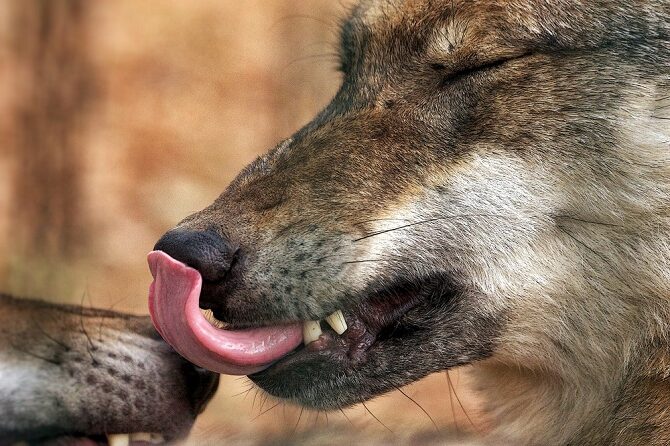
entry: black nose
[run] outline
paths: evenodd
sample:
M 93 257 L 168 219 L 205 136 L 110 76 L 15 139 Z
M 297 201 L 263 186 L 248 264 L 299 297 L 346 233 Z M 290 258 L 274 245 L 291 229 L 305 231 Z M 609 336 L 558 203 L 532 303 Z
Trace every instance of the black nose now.
M 190 402 L 195 414 L 198 414 L 202 412 L 217 390 L 219 383 L 219 374 L 213 373 L 192 364 L 184 362 L 184 374 L 186 381 Z
M 182 229 L 173 229 L 164 234 L 153 249 L 162 251 L 176 259 L 199 271 L 205 281 L 214 282 L 222 281 L 230 270 L 237 254 L 237 249 L 226 239 L 213 230 L 197 231 Z

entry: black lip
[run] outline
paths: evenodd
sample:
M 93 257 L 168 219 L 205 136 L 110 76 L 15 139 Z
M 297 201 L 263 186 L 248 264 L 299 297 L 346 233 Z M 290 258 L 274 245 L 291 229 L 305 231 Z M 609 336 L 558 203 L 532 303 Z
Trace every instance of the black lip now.
M 352 310 L 343 310 L 348 327 L 344 334 L 338 335 L 326 324 L 322 324 L 323 334 L 318 340 L 306 346 L 302 345 L 266 369 L 249 377 L 265 380 L 273 376 L 279 378 L 283 372 L 291 372 L 293 368 L 308 367 L 319 362 L 338 363 L 338 369 L 347 373 L 352 371 L 365 362 L 368 352 L 380 347 L 388 340 L 408 336 L 421 329 L 408 320 L 414 310 L 425 311 L 432 307 L 431 299 L 439 283 L 441 289 L 448 289 L 443 278 L 430 277 L 426 279 L 412 281 L 402 280 L 384 288 L 373 286 L 360 298 L 362 302 Z

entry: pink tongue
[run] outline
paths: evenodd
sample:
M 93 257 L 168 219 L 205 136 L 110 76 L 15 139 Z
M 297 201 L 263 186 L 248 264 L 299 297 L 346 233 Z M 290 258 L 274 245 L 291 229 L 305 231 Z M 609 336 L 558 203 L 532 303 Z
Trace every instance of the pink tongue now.
M 149 267 L 154 278 L 149 291 L 149 307 L 152 320 L 159 333 L 180 354 L 195 364 L 207 369 L 224 374 L 247 375 L 263 370 L 298 346 L 302 341 L 302 332 L 300 324 L 287 325 L 240 330 L 222 330 L 211 325 L 204 317 L 199 308 L 199 298 L 203 279 L 198 271 L 172 258 L 162 251 L 154 251 L 148 254 Z

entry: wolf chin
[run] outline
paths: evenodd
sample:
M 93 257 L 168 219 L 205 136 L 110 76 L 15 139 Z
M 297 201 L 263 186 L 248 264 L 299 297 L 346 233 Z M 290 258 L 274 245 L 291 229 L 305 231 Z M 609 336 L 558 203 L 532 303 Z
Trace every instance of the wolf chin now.
M 342 24 L 340 45 L 342 84 L 333 101 L 306 126 L 246 168 L 212 205 L 189 217 L 162 237 L 155 249 L 197 270 L 203 279 L 199 303 L 232 330 L 289 324 L 285 330 L 341 311 L 348 328 L 342 335 L 322 324 L 322 334 L 250 375 L 268 393 L 314 408 L 335 409 L 360 402 L 440 370 L 471 363 L 478 389 L 488 402 L 483 409 L 491 427 L 488 438 L 518 444 L 670 444 L 670 184 L 670 1 L 471 1 L 383 0 L 360 2 Z M 212 363 L 233 361 L 215 355 Z

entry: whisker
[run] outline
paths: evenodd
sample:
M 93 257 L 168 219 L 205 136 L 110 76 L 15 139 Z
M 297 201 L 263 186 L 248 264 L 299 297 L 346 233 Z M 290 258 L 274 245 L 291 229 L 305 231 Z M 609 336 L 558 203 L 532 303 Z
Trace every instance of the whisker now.
M 33 326 L 37 327 L 38 330 L 48 339 L 62 348 L 63 348 L 63 350 L 67 352 L 71 350 L 71 347 L 63 342 L 57 339 L 51 335 L 40 325 L 38 321 L 37 322 L 34 316 L 32 317 L 33 321 Z
M 278 406 L 279 406 L 281 402 L 277 402 L 277 403 L 265 410 L 261 412 L 251 420 L 252 422 L 259 418 L 261 416 L 272 410 Z
M 87 352 L 91 359 L 93 365 L 97 365 L 98 363 L 97 359 L 96 359 L 91 351 L 96 349 L 96 348 L 93 342 L 85 328 L 84 323 L 84 300 L 86 296 L 86 292 L 82 293 L 82 297 L 80 305 L 80 325 L 82 332 L 86 338 L 88 342 L 87 348 Z
M 259 410 L 260 411 L 262 412 L 264 406 L 267 401 L 268 397 L 268 395 L 264 393 L 261 396 L 261 400 Z
M 360 259 L 362 260 L 357 260 L 342 262 L 341 266 L 342 265 L 349 264 L 363 263 L 376 262 L 388 262 L 397 260 L 395 259 Z
M 254 396 L 252 402 L 252 411 L 255 407 L 257 398 L 259 393 L 259 389 L 257 387 L 255 393 L 254 391 Z
M 363 406 L 370 415 L 381 425 L 391 433 L 395 435 L 394 431 L 392 430 L 386 425 L 376 416 L 372 413 L 372 412 L 367 406 L 364 401 L 361 401 L 361 402 Z
M 471 426 L 476 429 L 476 427 L 474 423 L 465 409 L 463 404 L 458 395 L 452 383 L 451 385 L 452 390 L 453 388 L 453 393 L 455 398 L 459 405 L 463 413 L 466 417 Z M 449 374 L 447 370 L 447 378 L 451 384 L 451 379 Z
M 461 214 L 459 215 L 454 215 L 442 217 L 437 217 L 429 219 L 414 222 L 403 225 L 393 228 L 383 230 L 379 231 L 369 234 L 363 236 L 352 240 L 352 242 L 356 242 L 372 237 L 380 235 L 394 231 L 403 229 L 423 224 L 432 223 L 438 221 L 448 220 L 458 218 L 488 217 L 509 218 L 509 217 L 503 215 L 497 214 Z
M 447 380 L 449 396 L 449 400 L 453 418 L 455 429 L 457 433 L 460 433 L 460 428 L 458 423 L 455 409 L 452 395 L 453 389 L 453 385 L 450 378 L 449 372 L 448 369 L 445 373 Z
M 352 427 L 356 427 L 355 426 L 351 420 L 346 414 L 343 409 L 344 408 L 338 407 L 338 409 L 349 423 Z
M 609 223 L 597 221 L 589 220 L 572 216 L 566 215 L 555 215 L 554 218 L 573 220 L 585 223 L 593 224 L 612 227 L 621 227 L 622 225 L 617 224 L 613 223 Z
M 333 254 L 325 255 L 316 259 L 316 262 L 319 262 L 329 258 L 336 257 L 341 257 L 342 255 L 338 253 L 339 254 Z
M 409 222 L 412 220 L 400 218 L 376 218 L 374 219 L 370 219 L 364 220 L 354 223 L 354 225 L 358 225 L 371 222 L 386 221 L 405 221 Z
M 57 366 L 61 366 L 61 362 L 56 359 L 45 357 L 27 350 L 20 347 L 19 347 L 13 343 L 10 343 L 11 347 L 16 350 L 22 353 L 35 358 Z
M 237 397 L 243 395 L 245 399 L 246 397 L 254 387 L 253 384 L 251 385 L 249 385 L 248 388 L 242 391 L 235 394 L 231 395 L 231 397 Z
M 394 231 L 414 226 L 421 224 L 429 223 L 441 220 L 444 218 L 434 218 L 432 219 L 426 220 L 418 222 L 409 223 L 401 226 L 376 232 L 360 237 L 351 241 L 357 242 L 365 239 L 383 234 Z
M 414 399 L 405 393 L 400 387 L 396 386 L 394 386 L 398 391 L 413 403 L 428 417 L 435 429 L 435 430 L 439 432 L 439 428 L 430 414 Z
M 304 407 L 301 407 L 298 417 L 297 421 L 294 426 L 292 433 L 295 434 L 297 430 L 299 424 L 301 420 L 302 415 L 304 410 Z
M 499 218 L 510 219 L 515 217 L 500 214 L 484 213 L 475 213 L 471 214 L 465 214 L 451 215 L 442 217 L 438 217 L 417 221 L 364 235 L 351 241 L 354 243 L 369 238 L 395 231 L 400 230 L 419 225 L 440 221 L 463 218 L 475 218 L 480 217 Z M 618 227 L 622 226 L 614 223 L 595 221 L 567 215 L 556 215 L 552 216 L 543 216 L 548 217 L 569 219 L 586 223 L 597 224 L 605 226 Z M 518 217 L 516 218 L 542 218 L 542 215 Z

